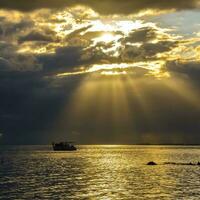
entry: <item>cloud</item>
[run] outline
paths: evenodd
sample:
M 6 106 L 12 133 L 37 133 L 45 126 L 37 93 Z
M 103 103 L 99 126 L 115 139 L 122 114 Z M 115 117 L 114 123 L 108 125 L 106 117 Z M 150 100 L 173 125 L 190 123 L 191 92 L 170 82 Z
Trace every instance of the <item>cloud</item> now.
M 156 55 L 158 53 L 168 52 L 169 51 L 176 46 L 177 46 L 178 42 L 170 41 L 160 41 L 156 43 L 146 43 L 141 46 L 141 47 L 144 51 L 146 55 L 150 57 Z
M 131 32 L 130 32 L 128 36 L 123 39 L 122 40 L 123 43 L 128 43 L 126 42 L 135 43 L 141 43 L 150 41 L 156 38 L 157 34 L 156 35 L 156 30 L 154 28 L 150 27 L 145 27 L 143 28 L 139 28 L 141 29 L 134 30 Z
M 54 20 L 59 12 L 57 11 L 52 12 L 41 10 L 39 12 L 29 13 L 23 14 L 25 13 L 3 11 L 2 28 L 4 30 L 4 34 L 2 34 L 2 41 L 0 47 L 1 59 L 0 63 L 2 70 L 6 70 L 13 71 L 17 70 L 22 71 L 42 71 L 46 73 L 61 73 L 67 71 L 76 71 L 81 67 L 82 70 L 88 69 L 89 65 L 97 64 L 129 62 L 133 62 L 156 59 L 156 54 L 159 53 L 168 52 L 178 44 L 172 37 L 163 30 L 150 23 L 140 25 L 145 26 L 145 27 L 133 30 L 127 35 L 121 31 L 116 27 L 117 23 L 113 26 L 113 31 L 108 32 L 114 37 L 117 36 L 115 40 L 108 42 L 101 41 L 95 42 L 95 38 L 100 37 L 107 32 L 103 30 L 91 31 L 93 26 L 96 26 L 91 23 L 75 23 L 73 18 L 68 11 L 66 12 L 61 12 L 64 20 L 64 15 L 72 17 L 72 24 L 70 21 L 71 32 L 69 28 L 63 21 L 59 22 Z M 10 22 L 10 17 L 17 15 L 18 19 L 13 22 Z M 134 46 L 134 43 L 140 43 L 140 46 Z M 50 18 L 49 22 L 46 18 Z
M 160 41 L 156 43 L 145 43 L 140 46 L 125 45 L 125 48 L 123 48 L 122 47 L 120 56 L 123 62 L 124 61 L 128 61 L 126 62 L 135 61 L 139 61 L 157 59 L 156 54 L 165 52 L 169 52 L 171 49 L 177 45 L 177 42 L 167 41 Z
M 34 55 L 30 54 L 25 54 L 17 53 L 17 46 L 6 42 L 0 42 L 0 56 L 1 54 L 0 61 L 0 71 L 38 71 L 42 70 L 42 66 L 37 62 L 37 59 Z
M 29 11 L 37 9 L 46 8 L 54 9 L 61 8 L 69 6 L 82 5 L 91 7 L 93 9 L 98 12 L 102 14 L 127 14 L 137 12 L 142 10 L 151 9 L 174 9 L 178 10 L 185 9 L 194 9 L 199 7 L 199 0 L 189 0 L 191 1 L 181 0 L 168 1 L 152 0 L 154 1 L 148 0 L 133 1 L 127 0 L 122 1 L 120 0 L 103 0 L 99 1 L 89 0 L 76 0 L 78 1 L 70 0 L 42 0 L 44 1 L 38 0 L 31 1 L 23 0 L 1 0 L 0 3 L 0 7 L 3 9 L 14 9 L 24 11 Z
M 167 30 L 160 28 L 155 24 L 135 21 L 129 16 L 120 16 L 148 9 L 158 9 L 162 10 L 173 9 L 177 10 L 198 8 L 198 0 L 176 0 L 172 1 L 148 0 L 135 1 L 127 0 L 103 0 L 99 1 L 91 0 L 0 0 L 0 113 L 0 128 L 6 132 L 3 138 L 5 143 L 11 142 L 16 143 L 46 142 L 57 137 L 53 132 L 62 133 L 80 132 L 79 138 L 81 143 L 96 142 L 113 142 L 114 137 L 117 143 L 121 143 L 123 138 L 129 138 L 125 142 L 140 142 L 151 136 L 160 137 L 165 142 L 171 137 L 173 143 L 181 138 L 185 141 L 196 142 L 199 138 L 200 122 L 199 101 L 199 82 L 200 72 L 198 56 L 192 55 L 193 61 L 186 61 L 186 56 L 198 51 L 198 42 L 187 41 Z M 81 106 L 85 111 L 81 113 L 84 119 L 67 118 L 71 108 L 71 104 L 76 105 L 75 108 Z M 84 72 L 93 67 L 100 71 L 92 73 L 79 74 L 75 76 L 63 76 L 57 77 L 55 74 L 69 72 Z M 159 71 L 170 74 L 166 80 L 149 74 Z M 107 32 L 113 36 L 113 41 L 95 40 Z M 91 8 L 103 15 L 120 14 L 111 17 L 101 16 L 85 7 L 70 8 L 77 5 L 83 5 Z M 117 76 L 102 76 L 101 72 L 111 73 L 115 72 L 123 75 Z M 123 114 L 130 117 L 131 125 L 127 127 L 127 121 L 123 119 Z M 125 113 L 121 112 L 127 104 L 128 108 Z M 78 94 L 77 105 L 73 97 Z M 71 121 L 75 122 L 74 128 L 69 125 Z M 76 92 L 79 87 L 83 89 L 80 93 Z M 65 126 L 59 127 L 60 120 Z M 15 9 L 19 11 L 3 10 L 5 9 Z M 193 86 L 187 87 L 183 83 Z M 197 90 L 193 88 L 195 82 Z M 66 109 L 67 113 L 60 113 Z M 119 117 L 112 117 L 119 113 Z M 109 33 L 106 27 L 110 27 Z M 133 30 L 129 33 L 131 26 Z M 41 8 L 50 8 L 45 10 Z M 198 106 L 194 103 L 198 102 Z
M 0 71 L 5 71 L 11 68 L 11 64 L 7 59 L 0 57 Z
M 157 80 L 152 77 L 143 77 L 148 71 L 139 67 L 131 71 L 136 74 L 132 79 L 124 77 L 93 78 L 87 76 L 86 87 L 89 91 L 83 90 L 76 102 L 72 101 L 72 95 L 76 93 L 76 89 L 80 87 L 84 89 L 83 77 L 51 78 L 45 78 L 43 72 L 0 72 L 0 97 L 0 103 L 1 107 L 0 112 L 0 119 L 1 129 L 5 131 L 4 139 L 3 143 L 34 144 L 46 143 L 59 138 L 65 137 L 66 131 L 69 133 L 68 137 L 73 136 L 73 131 L 80 132 L 77 142 L 84 143 L 90 143 L 94 142 L 99 143 L 123 143 L 132 143 L 149 142 L 145 137 L 154 133 L 159 142 L 163 143 L 168 142 L 176 143 L 181 142 L 195 143 L 199 136 L 199 132 L 200 128 L 199 123 L 200 112 L 197 108 L 190 104 L 175 91 L 168 87 L 166 83 L 171 80 Z M 84 119 L 75 118 L 69 118 L 69 113 L 72 108 L 70 103 L 76 106 L 83 106 L 85 111 L 80 114 L 84 116 Z M 126 100 L 130 112 L 128 115 L 131 122 L 131 126 L 124 121 L 123 114 L 124 102 Z M 113 118 L 113 108 L 114 104 L 116 111 L 121 115 L 116 123 L 117 118 Z M 83 104 L 85 97 L 89 104 Z M 173 87 L 179 82 L 172 82 Z M 122 91 L 125 96 L 119 96 Z M 69 125 L 74 122 L 73 128 Z M 101 96 L 103 91 L 106 96 Z M 60 128 L 60 122 L 64 123 Z M 117 128 L 117 132 L 113 127 Z M 111 138 L 107 137 L 111 134 Z M 120 101 L 121 97 L 124 100 Z M 104 106 L 102 107 L 102 101 Z M 115 140 L 112 140 L 114 136 Z
M 33 41 L 44 42 L 52 42 L 56 39 L 54 39 L 55 35 L 52 35 L 56 33 L 47 33 L 35 31 L 31 31 L 31 32 L 25 35 L 21 36 L 20 36 L 18 41 L 21 42 Z
M 56 79 L 53 77 L 46 78 L 44 72 L 40 71 L 0 71 L 0 108 L 0 119 L 1 129 L 6 132 L 4 139 L 5 143 L 11 144 L 12 143 L 25 143 L 28 141 L 33 142 L 37 140 L 37 142 L 42 141 L 43 138 L 47 139 L 49 133 L 45 136 L 45 130 L 52 126 L 63 107 L 68 100 L 68 96 L 69 96 L 80 81 L 78 78 L 78 80 L 69 78 L 65 80 L 61 79 Z
M 70 47 L 70 45 L 73 46 L 79 46 L 86 47 L 90 46 L 91 42 L 88 38 L 86 38 L 80 34 L 84 32 L 93 26 L 89 25 L 84 27 L 83 27 L 75 30 L 71 32 L 71 33 L 66 36 L 65 41 L 66 42 L 67 42 Z
M 43 67 L 44 67 L 44 71 L 51 72 L 51 71 L 56 72 L 57 70 L 57 72 L 65 70 L 74 70 L 72 69 L 83 64 L 81 61 L 81 56 L 83 48 L 79 46 L 66 46 L 64 47 L 57 48 L 55 53 L 51 54 L 47 54 L 39 55 L 38 58 L 39 62 L 42 63 Z
M 2 21 L 0 18 L 0 26 L 1 24 L 0 31 L 0 38 L 4 39 L 7 38 L 14 36 L 15 36 L 21 32 L 27 31 L 28 30 L 32 27 L 34 26 L 34 22 L 32 20 L 23 18 L 21 20 L 14 22 L 16 21 L 9 21 L 11 20 L 4 18 L 6 19 L 2 18 Z M 6 14 L 4 15 L 6 16 L 10 14 L 8 13 Z
M 99 44 L 93 47 L 89 47 L 86 49 L 82 46 L 64 46 L 56 49 L 55 53 L 38 55 L 37 59 L 42 66 L 43 66 L 44 72 L 49 73 L 58 74 L 56 73 L 68 72 L 72 71 L 71 72 L 79 70 L 79 68 L 82 68 L 82 71 L 88 69 L 90 65 L 95 64 L 107 63 L 111 62 L 117 59 L 113 59 L 111 55 L 104 53 L 101 49 L 101 47 L 105 47 L 100 43 Z
M 147 27 L 140 28 L 132 31 L 126 36 L 119 40 L 121 43 L 120 54 L 122 61 L 140 61 L 148 59 L 150 60 L 153 59 L 157 59 L 156 56 L 158 53 L 162 53 L 171 51 L 171 50 L 179 45 L 179 41 L 178 40 L 173 38 L 170 34 L 166 33 L 161 29 L 152 27 L 150 26 L 145 26 Z
M 190 78 L 190 80 L 194 81 L 198 81 L 199 83 L 200 71 L 200 62 L 198 61 L 170 61 L 172 62 L 167 62 L 165 67 L 167 71 L 171 72 L 170 73 L 185 77 Z

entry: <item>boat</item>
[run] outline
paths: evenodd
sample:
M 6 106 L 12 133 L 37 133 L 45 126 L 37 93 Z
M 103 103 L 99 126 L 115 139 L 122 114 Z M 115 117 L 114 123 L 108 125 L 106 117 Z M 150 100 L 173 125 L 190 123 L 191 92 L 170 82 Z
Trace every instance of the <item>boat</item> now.
M 55 151 L 76 151 L 77 149 L 72 143 L 74 142 L 65 142 L 55 143 L 53 142 L 52 144 L 54 152 Z

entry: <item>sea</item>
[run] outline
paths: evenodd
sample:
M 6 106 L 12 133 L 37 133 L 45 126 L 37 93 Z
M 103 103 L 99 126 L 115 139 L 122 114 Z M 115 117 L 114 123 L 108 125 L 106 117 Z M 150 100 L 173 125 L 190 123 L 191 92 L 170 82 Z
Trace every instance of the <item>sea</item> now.
M 45 199 L 49 200 L 53 199 L 70 200 L 85 200 L 89 199 L 94 200 L 135 200 L 145 199 L 166 200 L 200 200 L 200 165 L 196 165 L 200 160 L 200 146 L 167 146 L 135 145 L 79 145 L 77 152 L 54 152 L 51 146 L 46 145 L 42 146 L 33 145 L 35 146 L 0 146 L 0 200 L 20 200 Z M 154 161 L 158 165 L 147 165 L 149 161 Z

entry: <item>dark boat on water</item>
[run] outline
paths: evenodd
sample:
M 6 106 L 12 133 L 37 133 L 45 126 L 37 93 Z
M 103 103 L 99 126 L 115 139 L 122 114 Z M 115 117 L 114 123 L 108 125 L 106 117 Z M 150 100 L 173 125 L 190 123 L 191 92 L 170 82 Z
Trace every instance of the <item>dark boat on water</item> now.
M 53 142 L 52 144 L 54 152 L 55 151 L 76 151 L 77 149 L 72 143 L 74 142 L 65 142 L 55 143 Z

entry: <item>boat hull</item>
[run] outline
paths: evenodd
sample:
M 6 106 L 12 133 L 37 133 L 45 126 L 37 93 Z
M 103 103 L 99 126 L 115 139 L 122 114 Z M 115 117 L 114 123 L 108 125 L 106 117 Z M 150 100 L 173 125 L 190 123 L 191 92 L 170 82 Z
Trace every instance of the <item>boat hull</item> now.
M 53 147 L 53 150 L 56 151 L 76 151 L 78 149 L 76 148 L 63 148 L 57 147 Z
M 66 142 L 61 142 L 59 143 L 52 143 L 53 150 L 56 151 L 76 151 L 77 149 L 75 146 L 70 143 Z

